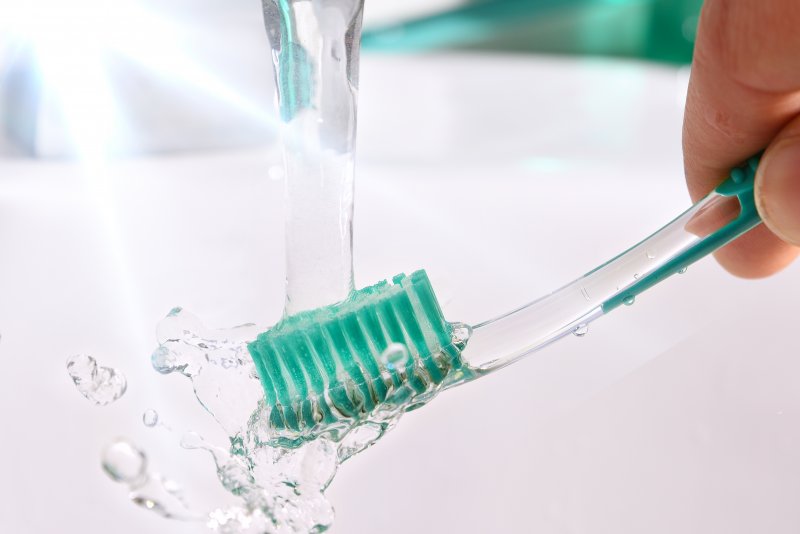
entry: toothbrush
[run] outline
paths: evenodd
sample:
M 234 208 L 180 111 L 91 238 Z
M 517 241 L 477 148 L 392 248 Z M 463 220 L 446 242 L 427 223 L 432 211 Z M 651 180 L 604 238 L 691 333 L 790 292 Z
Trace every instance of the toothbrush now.
M 471 327 L 446 321 L 425 271 L 419 271 L 355 291 L 347 301 L 285 318 L 248 345 L 270 409 L 270 425 L 277 430 L 309 436 L 337 424 L 378 410 L 397 389 L 404 388 L 412 395 L 423 395 L 435 387 L 448 387 L 466 382 L 504 367 L 571 333 L 584 331 L 589 323 L 624 304 L 631 305 L 638 295 L 752 229 L 761 222 L 753 195 L 755 174 L 759 161 L 758 155 L 734 170 L 720 186 L 670 223 L 636 245 L 557 291 L 501 316 Z M 400 366 L 380 356 L 395 344 L 405 346 L 410 357 Z

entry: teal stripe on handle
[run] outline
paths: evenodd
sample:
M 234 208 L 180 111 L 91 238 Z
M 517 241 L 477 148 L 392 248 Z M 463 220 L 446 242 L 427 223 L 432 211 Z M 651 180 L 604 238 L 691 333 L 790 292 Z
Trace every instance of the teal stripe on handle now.
M 703 238 L 685 252 L 669 261 L 659 268 L 641 278 L 628 288 L 602 304 L 603 313 L 607 313 L 623 304 L 630 303 L 641 293 L 669 277 L 685 269 L 692 264 L 737 238 L 762 222 L 756 207 L 754 195 L 754 181 L 761 155 L 752 158 L 743 166 L 733 169 L 729 178 L 716 188 L 715 193 L 727 197 L 737 197 L 740 204 L 740 213 L 735 219 L 716 231 Z

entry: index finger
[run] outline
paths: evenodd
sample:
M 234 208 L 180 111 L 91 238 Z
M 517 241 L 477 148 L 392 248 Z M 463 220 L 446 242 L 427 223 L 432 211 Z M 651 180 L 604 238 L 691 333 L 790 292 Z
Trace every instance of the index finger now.
M 731 168 L 766 147 L 784 126 L 800 113 L 800 30 L 800 3 L 795 0 L 706 0 L 701 14 L 687 99 L 683 139 L 685 171 L 690 194 L 695 202 L 717 186 L 727 175 Z M 720 263 L 735 274 L 748 277 L 764 276 L 781 269 L 797 255 L 797 250 L 779 239 L 763 225 L 716 253 Z

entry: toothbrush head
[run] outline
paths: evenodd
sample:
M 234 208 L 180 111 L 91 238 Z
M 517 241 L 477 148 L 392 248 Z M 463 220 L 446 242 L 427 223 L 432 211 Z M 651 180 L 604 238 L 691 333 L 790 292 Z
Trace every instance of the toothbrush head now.
M 386 281 L 354 292 L 349 299 L 340 303 L 286 317 L 273 328 L 259 335 L 248 347 L 265 392 L 265 401 L 270 409 L 269 422 L 274 431 L 315 435 L 322 429 L 343 422 L 360 420 L 387 401 L 392 393 L 404 387 L 417 395 L 426 393 L 442 383 L 449 373 L 462 367 L 460 355 L 464 343 L 453 337 L 453 326 L 445 320 L 426 273 L 418 270 L 409 276 L 402 274 L 394 277 L 391 284 Z

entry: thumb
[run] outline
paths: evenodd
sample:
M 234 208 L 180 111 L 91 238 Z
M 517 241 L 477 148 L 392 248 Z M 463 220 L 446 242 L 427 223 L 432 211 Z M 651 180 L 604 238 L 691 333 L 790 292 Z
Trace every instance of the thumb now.
M 774 139 L 764 154 L 755 182 L 755 196 L 758 210 L 769 229 L 784 241 L 794 245 L 800 245 L 800 117 L 797 117 Z

